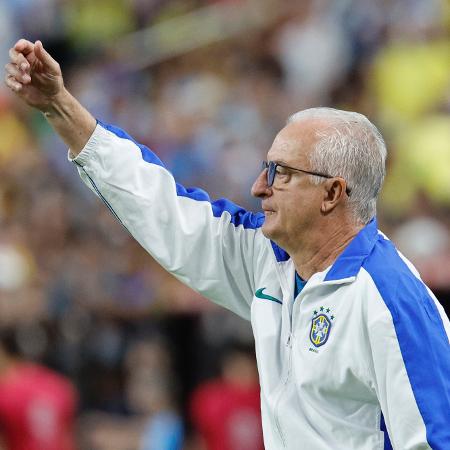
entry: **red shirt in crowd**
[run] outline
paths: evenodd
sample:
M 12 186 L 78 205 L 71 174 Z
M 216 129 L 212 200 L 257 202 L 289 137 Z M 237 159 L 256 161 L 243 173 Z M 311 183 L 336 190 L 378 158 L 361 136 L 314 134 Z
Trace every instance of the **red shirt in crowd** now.
M 221 381 L 213 381 L 200 386 L 193 394 L 191 406 L 191 414 L 193 423 L 206 445 L 207 450 L 264 450 L 260 409 L 260 391 L 259 384 L 247 389 Z
M 77 394 L 71 383 L 62 376 L 42 366 L 26 363 L 19 363 L 12 366 L 0 379 L 0 432 L 8 450 L 74 450 L 73 426 L 77 403 Z

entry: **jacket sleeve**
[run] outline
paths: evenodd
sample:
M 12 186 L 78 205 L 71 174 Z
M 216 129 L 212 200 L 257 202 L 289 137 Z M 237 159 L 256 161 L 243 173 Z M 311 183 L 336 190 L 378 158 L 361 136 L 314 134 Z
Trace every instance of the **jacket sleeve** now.
M 407 450 L 423 450 L 428 449 L 439 450 L 450 449 L 450 348 L 448 334 L 448 319 L 437 301 L 419 279 L 412 281 L 400 282 L 391 298 L 387 294 L 389 287 L 384 292 L 385 296 L 375 301 L 371 308 L 374 314 L 369 329 L 370 346 L 372 355 L 376 393 L 381 406 L 381 429 L 386 430 L 385 437 L 391 443 L 385 443 L 384 449 Z
M 250 319 L 250 306 L 254 291 L 254 274 L 256 262 L 268 248 L 267 241 L 259 230 L 264 218 L 263 214 L 253 214 L 224 199 L 211 202 L 207 193 L 197 188 L 187 189 L 176 183 L 172 175 L 152 151 L 136 142 L 128 135 L 118 128 L 98 122 L 96 129 L 83 150 L 73 161 L 77 166 L 81 178 L 102 200 L 112 213 L 139 243 L 167 270 L 196 291 L 245 318 Z

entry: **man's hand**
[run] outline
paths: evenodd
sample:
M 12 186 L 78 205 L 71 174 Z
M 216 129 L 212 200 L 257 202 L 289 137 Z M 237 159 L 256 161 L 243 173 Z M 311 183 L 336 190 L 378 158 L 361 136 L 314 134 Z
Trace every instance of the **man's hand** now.
M 6 73 L 5 84 L 29 105 L 38 109 L 46 113 L 56 98 L 64 89 L 63 78 L 59 64 L 50 55 L 44 48 L 40 40 L 33 43 L 24 39 L 20 39 L 9 51 L 10 61 L 5 67 Z
M 65 89 L 60 66 L 43 47 L 40 41 L 33 43 L 22 38 L 9 51 L 10 61 L 5 67 L 6 73 L 5 84 L 29 105 L 36 108 L 44 113 L 48 121 L 53 128 L 70 148 L 71 155 L 76 156 L 83 148 L 96 128 L 96 121 L 90 113 Z

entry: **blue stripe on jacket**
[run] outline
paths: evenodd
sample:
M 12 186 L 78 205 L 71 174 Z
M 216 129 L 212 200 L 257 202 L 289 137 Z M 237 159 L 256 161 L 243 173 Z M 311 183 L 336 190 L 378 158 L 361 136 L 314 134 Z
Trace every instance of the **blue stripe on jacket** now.
M 211 201 L 210 197 L 204 190 L 197 188 L 186 188 L 180 184 L 176 183 L 176 189 L 177 195 L 200 201 L 205 201 L 210 203 L 214 217 L 220 217 L 226 210 L 231 216 L 231 223 L 236 226 L 242 225 L 246 229 L 256 229 L 261 227 L 264 221 L 264 214 L 248 212 L 243 208 L 226 199 L 220 199 L 215 201 Z M 150 163 L 165 167 L 161 160 L 147 147 L 139 143 L 123 130 L 113 125 L 106 124 L 100 121 L 96 121 L 99 125 L 121 138 L 129 140 L 136 144 L 141 151 L 143 160 Z
M 443 322 L 435 304 L 422 281 L 415 276 L 404 262 L 391 242 L 379 235 L 372 252 L 362 265 L 371 276 L 392 316 L 394 325 L 402 356 L 417 405 L 425 425 L 428 444 L 435 450 L 450 450 L 450 346 Z

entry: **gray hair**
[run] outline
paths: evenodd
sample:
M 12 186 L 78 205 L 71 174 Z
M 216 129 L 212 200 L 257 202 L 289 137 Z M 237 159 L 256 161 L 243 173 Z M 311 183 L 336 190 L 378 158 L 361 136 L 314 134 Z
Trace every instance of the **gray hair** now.
M 363 224 L 367 223 L 376 215 L 376 201 L 382 186 L 385 174 L 385 164 L 387 153 L 385 142 L 377 128 L 362 114 L 329 108 L 321 107 L 308 109 L 298 112 L 289 117 L 287 123 L 314 118 L 326 120 L 329 126 L 316 133 L 318 140 L 310 156 L 310 163 L 313 170 L 344 178 L 351 193 L 349 199 L 350 208 L 357 222 Z M 322 177 L 312 176 L 313 182 L 317 184 L 324 181 Z

